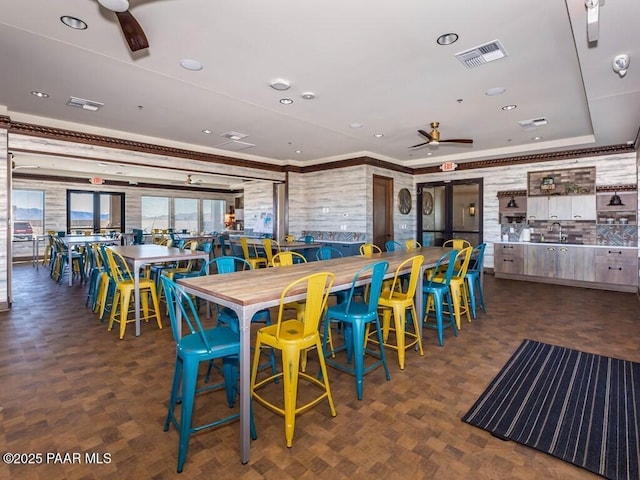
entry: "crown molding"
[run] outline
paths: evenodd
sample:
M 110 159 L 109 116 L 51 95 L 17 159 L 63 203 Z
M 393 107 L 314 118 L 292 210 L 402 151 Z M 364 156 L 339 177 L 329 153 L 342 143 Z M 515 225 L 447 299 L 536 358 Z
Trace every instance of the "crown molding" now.
M 134 141 L 124 139 L 19 122 L 12 122 L 9 117 L 0 115 L 0 127 L 8 127 L 9 132 L 39 137 L 146 153 L 176 157 L 200 161 L 213 164 L 233 166 L 282 173 L 298 173 L 302 174 L 364 165 L 412 175 L 421 175 L 435 173 L 442 173 L 439 165 L 413 168 L 366 156 L 306 166 L 287 165 L 283 166 L 232 157 Z M 556 152 L 552 152 L 473 161 L 458 164 L 456 171 L 490 168 L 497 168 L 514 165 L 571 159 L 631 152 L 635 151 L 635 145 L 622 144 L 602 147 L 587 148 Z

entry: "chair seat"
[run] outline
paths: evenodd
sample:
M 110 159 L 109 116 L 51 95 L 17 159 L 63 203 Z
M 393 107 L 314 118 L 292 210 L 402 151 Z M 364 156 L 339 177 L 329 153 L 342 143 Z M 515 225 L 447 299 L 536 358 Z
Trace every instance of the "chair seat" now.
M 209 344 L 210 349 L 208 349 L 204 342 L 200 333 L 190 334 L 183 336 L 177 346 L 179 352 L 185 354 L 198 356 L 200 361 L 232 355 L 239 355 L 240 351 L 239 340 L 239 334 L 226 327 L 215 327 L 215 328 L 204 330 L 203 332 Z
M 261 335 L 263 336 L 262 343 L 269 345 L 273 344 L 271 339 L 272 337 L 274 343 L 284 344 L 291 343 L 303 348 L 314 346 L 317 339 L 315 335 L 304 337 L 302 335 L 304 331 L 304 323 L 295 319 L 291 319 L 282 322 L 280 326 L 280 334 L 278 338 L 276 338 L 276 332 L 278 325 L 276 324 L 263 327 L 260 330 Z

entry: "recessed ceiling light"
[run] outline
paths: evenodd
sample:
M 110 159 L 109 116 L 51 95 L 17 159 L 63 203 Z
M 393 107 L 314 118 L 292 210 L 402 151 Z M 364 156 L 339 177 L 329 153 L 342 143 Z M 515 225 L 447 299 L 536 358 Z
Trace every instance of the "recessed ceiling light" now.
M 532 140 L 537 141 L 541 140 L 544 137 L 540 136 L 536 136 L 532 138 Z
M 279 78 L 274 80 L 270 83 L 270 86 L 276 90 L 282 91 L 287 90 L 290 88 L 290 83 L 289 81 L 284 79 Z
M 35 91 L 31 91 L 31 94 L 39 98 L 49 98 L 49 94 L 48 94 L 44 92 Z
M 427 156 L 431 156 L 432 154 L 432 152 L 428 152 L 427 155 Z
M 87 24 L 83 21 L 75 17 L 69 16 L 63 16 L 59 18 L 62 22 L 62 23 L 71 28 L 81 30 L 87 29 Z
M 282 104 L 287 105 L 294 103 L 293 102 L 293 100 L 288 98 L 283 98 L 278 101 Z
M 296 150 L 295 153 L 298 154 L 302 153 L 302 150 Z
M 437 43 L 444 46 L 449 45 L 454 43 L 458 40 L 459 36 L 457 34 L 453 33 L 442 34 L 437 40 Z
M 511 104 L 510 105 L 506 105 L 502 107 L 501 108 L 501 109 L 506 111 L 511 110 L 513 110 L 517 108 L 517 105 Z
M 213 133 L 213 131 L 209 129 L 204 129 L 203 128 L 202 133 L 209 134 Z
M 506 92 L 506 88 L 502 87 L 495 87 L 488 89 L 485 93 L 485 95 L 489 96 L 493 96 L 500 95 Z
M 359 123 L 352 123 L 348 126 L 350 126 L 350 128 L 355 128 L 353 129 L 362 128 L 363 126 L 363 124 Z
M 373 136 L 376 138 L 381 138 L 385 135 L 381 133 L 375 133 Z
M 109 165 L 109 164 L 102 162 L 101 161 L 98 165 L 102 167 L 108 167 Z
M 199 62 L 197 60 L 189 59 L 182 59 L 179 63 L 182 68 L 191 71 L 199 71 L 203 69 L 203 65 Z
M 315 94 L 311 92 L 306 92 L 301 95 L 303 99 L 307 99 L 308 100 L 313 99 L 315 98 Z

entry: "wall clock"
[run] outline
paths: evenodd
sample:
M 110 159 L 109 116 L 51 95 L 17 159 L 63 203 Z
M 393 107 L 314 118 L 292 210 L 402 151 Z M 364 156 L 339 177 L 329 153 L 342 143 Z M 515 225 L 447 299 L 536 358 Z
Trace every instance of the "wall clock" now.
M 409 190 L 404 188 L 399 191 L 398 196 L 398 207 L 401 214 L 408 214 L 411 210 L 412 202 L 411 198 L 411 194 Z

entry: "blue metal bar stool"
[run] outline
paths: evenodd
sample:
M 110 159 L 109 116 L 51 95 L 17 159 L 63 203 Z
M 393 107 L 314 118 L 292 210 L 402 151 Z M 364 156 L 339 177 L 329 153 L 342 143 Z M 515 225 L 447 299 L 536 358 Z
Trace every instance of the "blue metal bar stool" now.
M 383 279 L 388 267 L 388 261 L 379 261 L 364 267 L 355 275 L 345 301 L 333 306 L 328 307 L 324 326 L 323 347 L 326 364 L 355 376 L 356 390 L 358 400 L 362 400 L 363 392 L 363 379 L 364 375 L 382 365 L 385 371 L 386 379 L 390 380 L 384 349 L 384 345 L 377 310 Z M 332 322 L 342 322 L 344 326 L 344 343 L 332 349 L 327 349 Z M 372 282 L 368 285 L 367 300 L 355 301 L 357 282 L 370 275 Z M 372 323 L 377 333 L 379 351 L 374 351 L 366 347 L 366 329 Z M 347 364 L 335 360 L 335 353 L 345 351 Z M 367 354 L 376 358 L 374 362 L 365 367 L 365 358 Z
M 180 309 L 183 325 L 187 326 L 188 334 L 181 336 L 174 307 L 169 309 L 172 331 L 177 345 L 176 354 L 176 362 L 167 415 L 164 427 L 166 432 L 172 423 L 179 431 L 179 439 L 177 473 L 182 472 L 187 453 L 190 435 L 205 429 L 226 424 L 239 418 L 239 413 L 230 414 L 203 425 L 193 426 L 193 408 L 196 395 L 225 387 L 229 406 L 233 406 L 238 390 L 240 341 L 238 333 L 225 326 L 220 326 L 210 329 L 203 328 L 193 301 L 181 288 L 166 276 L 162 276 L 161 280 L 169 303 Z M 201 362 L 208 362 L 221 359 L 223 363 L 224 383 L 197 388 L 199 366 Z M 251 408 L 250 428 L 252 440 L 257 438 Z M 174 409 L 179 402 L 181 406 L 180 421 L 176 417 Z
M 431 271 L 430 277 L 423 285 L 423 304 L 425 308 L 423 318 L 423 327 L 434 329 L 437 331 L 439 345 L 443 347 L 444 341 L 444 329 L 450 327 L 454 330 L 454 335 L 457 336 L 458 332 L 453 311 L 453 304 L 450 286 L 451 279 L 456 266 L 455 261 L 458 251 L 453 250 L 443 255 L 438 261 L 435 267 Z M 448 320 L 445 326 L 443 315 L 443 309 L 445 304 L 448 308 Z M 433 307 L 435 316 L 434 320 L 429 320 L 429 313 Z

